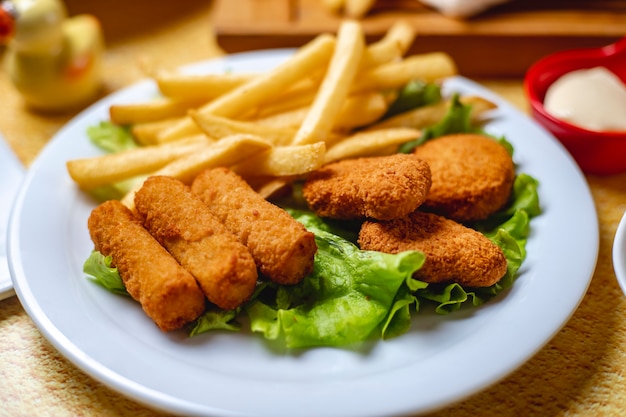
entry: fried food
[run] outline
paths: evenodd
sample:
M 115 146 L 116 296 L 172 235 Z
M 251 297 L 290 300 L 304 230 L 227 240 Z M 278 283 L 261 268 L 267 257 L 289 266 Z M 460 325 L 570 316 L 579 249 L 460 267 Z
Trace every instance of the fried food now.
M 205 310 L 205 297 L 194 277 L 177 262 L 142 226 L 139 221 L 129 209 L 116 200 L 110 200 L 100 205 L 93 210 L 88 220 L 88 228 L 96 249 L 106 256 L 111 256 L 113 265 L 117 268 L 129 294 L 140 303 L 143 309 L 162 331 L 168 331 L 177 329 L 197 318 Z
M 515 173 L 513 161 L 506 149 L 494 140 L 484 136 L 475 134 L 455 134 L 429 141 L 413 150 L 415 155 L 429 164 L 432 177 L 432 186 L 424 204 L 424 208 L 460 222 L 464 222 L 484 219 L 500 209 L 506 204 L 511 194 Z
M 442 216 L 418 210 L 400 219 L 382 222 L 367 221 L 363 224 L 359 235 L 358 242 L 362 250 L 374 250 L 389 253 L 397 253 L 408 250 L 422 251 L 426 256 L 425 264 L 415 273 L 415 278 L 431 283 L 456 282 L 467 287 L 486 287 L 498 282 L 507 272 L 507 261 L 501 249 L 480 233 Z
M 250 251 L 261 273 L 271 280 L 280 284 L 297 284 L 313 269 L 314 256 L 317 250 L 314 234 L 306 230 L 304 226 L 293 218 L 284 210 L 266 200 L 256 192 L 240 177 L 228 168 L 215 168 L 202 172 L 193 182 L 191 190 L 230 231 L 235 234 Z
M 154 176 L 148 178 L 135 196 L 135 208 L 144 226 L 172 255 L 177 261 L 195 277 L 208 299 L 217 306 L 227 310 L 236 308 L 249 299 L 255 288 L 258 276 L 256 266 L 249 251 L 208 209 L 201 201 L 191 194 L 190 189 L 180 181 L 166 176 Z
M 387 156 L 368 157 L 344 160 L 328 164 L 310 174 L 303 187 L 303 196 L 312 210 L 319 216 L 340 219 L 371 218 L 381 220 L 387 220 L 402 217 L 418 208 L 425 200 L 431 186 L 431 176 L 428 164 L 414 155 L 395 154 Z

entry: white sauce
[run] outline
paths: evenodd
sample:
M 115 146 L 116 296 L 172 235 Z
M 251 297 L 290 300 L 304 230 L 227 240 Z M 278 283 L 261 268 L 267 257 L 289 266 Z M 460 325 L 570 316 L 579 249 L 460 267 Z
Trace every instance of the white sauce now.
M 544 106 L 547 112 L 558 118 L 588 130 L 599 131 L 626 131 L 626 86 L 614 73 L 603 67 L 597 67 L 589 69 L 573 71 L 562 76 L 549 87 L 544 100 Z

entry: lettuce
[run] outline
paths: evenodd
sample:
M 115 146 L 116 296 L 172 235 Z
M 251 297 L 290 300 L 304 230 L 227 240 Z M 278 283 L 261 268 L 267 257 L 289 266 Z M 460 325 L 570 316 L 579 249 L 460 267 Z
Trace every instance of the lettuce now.
M 109 122 L 101 122 L 97 125 L 88 127 L 87 134 L 93 144 L 107 153 L 111 153 L 120 152 L 138 147 L 130 131 L 127 127 L 120 126 Z
M 123 295 L 129 295 L 123 281 L 120 276 L 117 268 L 111 266 L 112 264 L 112 258 L 109 256 L 105 256 L 97 251 L 92 251 L 90 255 L 85 262 L 83 266 L 83 272 L 88 276 L 96 283 L 106 289 L 116 294 Z
M 313 272 L 298 285 L 274 287 L 275 295 L 269 303 L 261 301 L 262 295 L 246 307 L 252 330 L 263 334 L 266 339 L 284 339 L 285 347 L 296 348 L 319 346 L 344 346 L 364 341 L 371 337 L 378 338 L 383 336 L 385 329 L 381 324 L 389 321 L 387 317 L 394 313 L 398 291 L 424 263 L 424 256 L 421 252 L 409 251 L 394 255 L 370 251 L 361 251 L 352 243 L 328 231 L 322 220 L 309 213 L 291 212 L 294 216 L 315 234 L 318 247 Z
M 229 310 L 209 309 L 193 323 L 189 332 L 189 336 L 193 336 L 213 330 L 219 330 L 238 331 L 241 329 L 241 325 L 235 320 L 239 314 L 239 309 L 235 310 Z
M 454 94 L 451 99 L 451 104 L 446 114 L 442 120 L 433 126 L 423 129 L 421 136 L 417 139 L 408 142 L 399 147 L 399 153 L 411 153 L 417 147 L 432 139 L 448 134 L 477 132 L 481 130 L 473 127 L 471 121 L 471 106 L 461 103 L 459 94 Z
M 410 82 L 403 88 L 400 91 L 397 98 L 392 102 L 383 118 L 388 118 L 407 111 L 441 101 L 442 97 L 440 85 L 429 83 L 419 80 L 415 80 Z
M 87 129 L 87 134 L 94 145 L 108 153 L 114 153 L 129 150 L 138 147 L 130 131 L 127 127 L 117 125 L 110 122 L 101 122 L 97 125 L 91 126 Z M 88 190 L 89 195 L 97 201 L 101 202 L 114 199 L 119 200 L 124 196 L 138 184 L 144 180 L 146 176 L 142 176 Z

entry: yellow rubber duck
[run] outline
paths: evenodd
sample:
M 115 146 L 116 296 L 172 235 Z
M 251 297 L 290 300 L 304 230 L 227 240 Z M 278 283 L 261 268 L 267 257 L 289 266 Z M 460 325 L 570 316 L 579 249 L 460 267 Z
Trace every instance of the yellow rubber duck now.
M 98 20 L 93 15 L 83 14 L 69 18 L 63 3 L 58 0 L 0 0 L 0 44 L 6 44 L 5 63 L 7 72 L 11 80 L 29 106 L 38 110 L 51 111 L 65 111 L 74 110 L 84 106 L 95 99 L 101 88 L 101 63 L 104 44 L 101 27 Z

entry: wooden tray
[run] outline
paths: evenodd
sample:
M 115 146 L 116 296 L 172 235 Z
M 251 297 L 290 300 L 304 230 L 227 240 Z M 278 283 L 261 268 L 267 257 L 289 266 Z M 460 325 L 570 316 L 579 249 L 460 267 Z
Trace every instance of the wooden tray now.
M 380 38 L 395 20 L 404 19 L 414 25 L 418 35 L 410 53 L 441 51 L 449 52 L 457 63 L 461 74 L 474 78 L 497 77 L 521 77 L 534 61 L 552 52 L 563 49 L 602 46 L 613 42 L 626 34 L 626 2 L 619 0 L 565 0 L 561 1 L 519 0 L 499 6 L 471 19 L 459 20 L 448 18 L 414 0 L 380 0 L 362 22 L 368 41 Z M 216 0 L 213 23 L 220 46 L 229 53 L 260 49 L 300 46 L 322 32 L 336 32 L 341 17 L 329 13 L 322 7 L 322 0 Z

